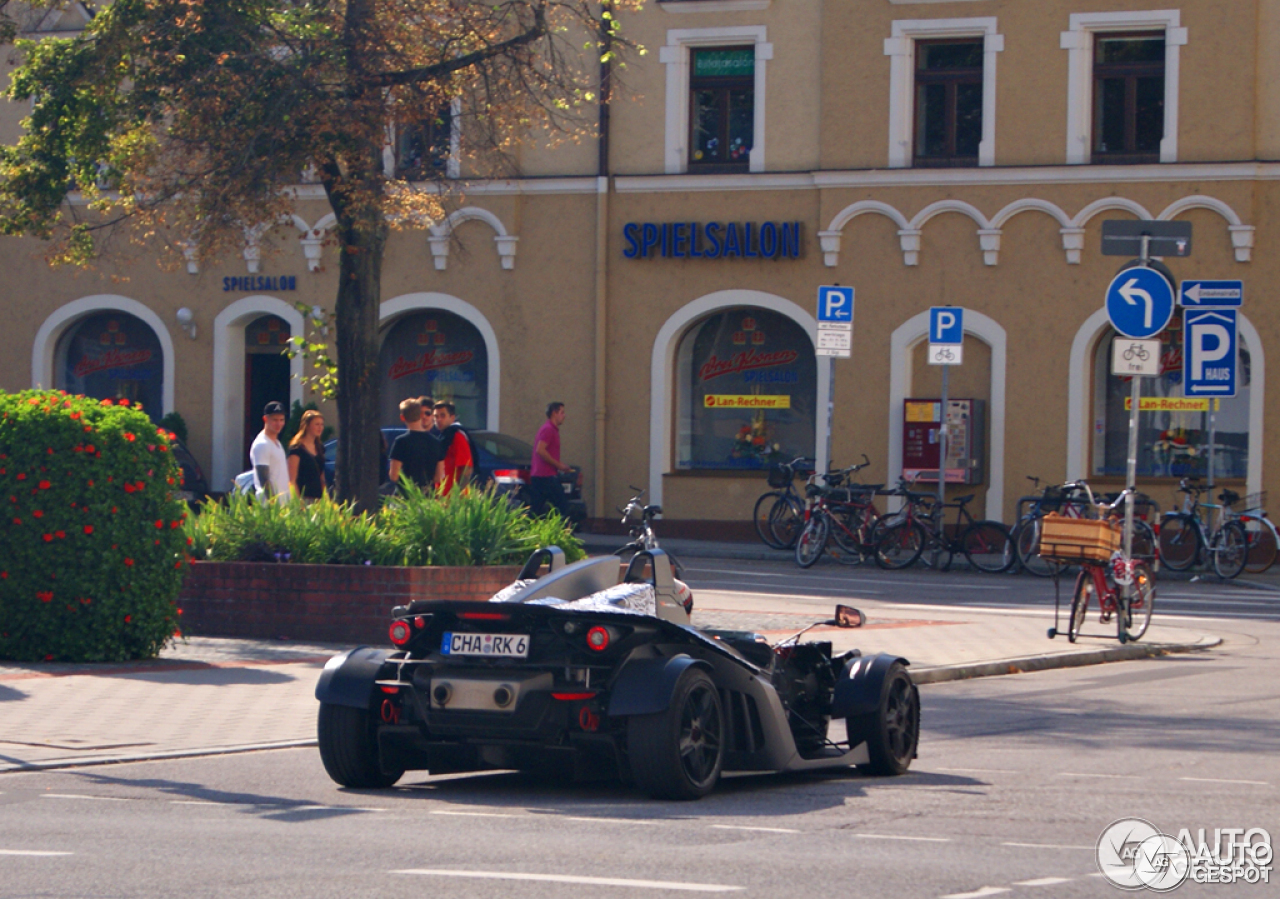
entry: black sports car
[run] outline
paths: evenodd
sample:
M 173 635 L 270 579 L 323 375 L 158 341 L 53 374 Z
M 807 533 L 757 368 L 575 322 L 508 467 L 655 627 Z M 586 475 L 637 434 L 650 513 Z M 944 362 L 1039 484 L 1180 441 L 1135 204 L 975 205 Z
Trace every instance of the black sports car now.
M 409 769 L 446 773 L 496 769 L 543 769 L 578 778 L 620 776 L 656 798 L 693 799 L 712 791 L 722 771 L 794 771 L 855 765 L 882 776 L 904 773 L 914 758 L 919 734 L 919 697 L 902 658 L 890 655 L 832 654 L 831 642 L 790 640 L 773 647 L 752 633 L 694 629 L 682 598 L 688 590 L 671 576 L 669 558 L 661 549 L 639 553 L 624 570 L 612 556 L 565 565 L 563 552 L 554 547 L 535 551 L 517 581 L 487 602 L 416 601 L 393 610 L 389 649 L 361 647 L 330 659 L 317 686 L 319 751 L 328 774 L 343 787 L 390 787 Z M 862 614 L 840 606 L 835 621 L 818 623 L 857 626 Z M 846 738 L 837 742 L 827 734 L 832 718 L 844 718 Z

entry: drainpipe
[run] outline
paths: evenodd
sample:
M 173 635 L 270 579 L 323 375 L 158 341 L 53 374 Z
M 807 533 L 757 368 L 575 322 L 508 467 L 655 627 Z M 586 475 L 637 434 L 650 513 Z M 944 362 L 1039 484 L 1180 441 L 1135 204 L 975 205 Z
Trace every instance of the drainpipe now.
M 608 288 L 609 160 L 609 106 L 611 87 L 611 65 L 609 57 L 612 47 L 609 21 L 602 18 L 600 30 L 600 84 L 598 134 L 598 170 L 596 204 L 595 293 L 595 382 L 594 436 L 593 518 L 604 518 L 606 506 L 606 490 L 605 449 L 607 414 L 606 360 Z M 601 0 L 602 14 L 612 14 L 612 0 Z

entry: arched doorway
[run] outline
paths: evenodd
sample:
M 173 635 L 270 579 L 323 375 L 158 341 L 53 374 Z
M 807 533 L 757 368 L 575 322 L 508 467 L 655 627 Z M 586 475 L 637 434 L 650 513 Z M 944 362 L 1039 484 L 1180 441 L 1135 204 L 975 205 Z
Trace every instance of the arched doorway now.
M 262 428 L 263 409 L 269 401 L 279 401 L 289 407 L 291 368 L 290 359 L 282 352 L 288 347 L 291 331 L 288 322 L 276 315 L 264 315 L 246 324 L 244 330 L 244 398 L 241 468 L 249 468 L 249 448 Z

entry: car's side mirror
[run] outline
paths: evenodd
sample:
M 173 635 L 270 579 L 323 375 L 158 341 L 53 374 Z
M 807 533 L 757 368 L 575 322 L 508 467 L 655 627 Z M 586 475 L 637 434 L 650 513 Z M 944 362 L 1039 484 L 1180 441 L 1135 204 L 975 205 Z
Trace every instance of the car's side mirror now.
M 865 617 L 861 611 L 854 607 L 845 605 L 837 605 L 834 619 L 832 623 L 836 626 L 842 628 L 854 628 L 861 627 L 865 622 Z

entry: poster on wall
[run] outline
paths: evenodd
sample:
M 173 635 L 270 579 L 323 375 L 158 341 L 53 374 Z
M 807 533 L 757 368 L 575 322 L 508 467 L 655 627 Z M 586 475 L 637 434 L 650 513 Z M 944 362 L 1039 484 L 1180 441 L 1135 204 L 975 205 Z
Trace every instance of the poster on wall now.
M 815 453 L 816 360 L 811 339 L 803 328 L 779 313 L 757 308 L 737 308 L 714 315 L 694 328 L 681 345 L 681 377 L 686 381 L 681 440 L 679 466 L 685 469 L 757 469 Z
M 404 399 L 426 396 L 455 404 L 460 422 L 470 430 L 487 428 L 488 357 L 483 337 L 475 327 L 460 316 L 440 310 L 429 310 L 406 315 L 396 320 L 387 332 L 380 351 L 379 363 L 382 380 L 380 417 L 383 427 L 400 427 L 399 404 Z
M 60 341 L 56 352 L 55 377 L 57 388 L 99 399 L 128 399 L 131 403 L 140 404 L 154 422 L 163 417 L 163 352 L 158 339 L 149 326 L 135 316 L 120 312 L 108 312 L 91 315 L 72 326 Z

